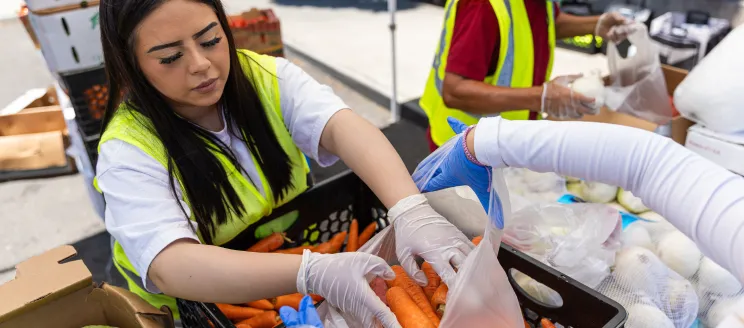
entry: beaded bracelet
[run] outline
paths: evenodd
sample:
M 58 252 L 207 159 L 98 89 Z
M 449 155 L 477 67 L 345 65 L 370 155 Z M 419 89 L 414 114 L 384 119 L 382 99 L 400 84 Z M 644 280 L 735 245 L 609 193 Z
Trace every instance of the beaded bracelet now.
M 466 130 L 463 136 L 462 141 L 462 145 L 466 156 L 468 160 L 469 160 L 473 163 L 480 166 L 486 166 L 479 162 L 472 154 L 469 150 L 467 146 L 467 138 L 469 134 L 474 127 L 475 126 L 471 126 L 466 129 Z

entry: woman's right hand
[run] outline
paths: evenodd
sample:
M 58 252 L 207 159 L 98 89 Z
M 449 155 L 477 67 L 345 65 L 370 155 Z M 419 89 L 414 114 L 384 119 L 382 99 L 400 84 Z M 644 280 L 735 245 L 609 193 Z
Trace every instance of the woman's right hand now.
M 303 294 L 317 294 L 325 298 L 329 304 L 354 317 L 365 327 L 374 327 L 375 317 L 386 328 L 397 328 L 401 327 L 393 313 L 373 291 L 369 285 L 370 281 L 376 277 L 380 277 L 386 280 L 391 280 L 395 278 L 395 273 L 383 259 L 374 255 L 356 252 L 333 254 L 324 254 L 314 253 L 307 250 L 303 254 L 301 266 L 297 276 L 297 290 Z
M 586 114 L 597 114 L 596 110 L 590 106 L 595 102 L 594 98 L 588 97 L 572 90 L 570 84 L 582 75 L 569 75 L 558 77 L 543 85 L 543 91 L 541 101 L 541 112 L 555 118 L 564 119 L 568 118 L 573 119 L 577 119 Z

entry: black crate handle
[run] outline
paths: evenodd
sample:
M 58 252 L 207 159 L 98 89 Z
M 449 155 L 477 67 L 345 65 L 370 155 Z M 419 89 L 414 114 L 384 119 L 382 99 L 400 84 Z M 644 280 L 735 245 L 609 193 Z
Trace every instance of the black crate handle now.
M 529 309 L 540 314 L 541 317 L 545 317 L 566 326 L 583 327 L 598 327 L 609 328 L 622 327 L 627 318 L 627 313 L 621 305 L 596 291 L 506 244 L 502 243 L 498 256 L 499 261 L 506 273 L 523 309 Z M 512 268 L 517 270 L 552 289 L 560 295 L 563 301 L 562 306 L 552 306 L 539 301 L 527 294 L 523 290 L 517 283 L 511 274 Z M 598 302 L 605 303 L 604 307 L 597 306 Z M 602 322 L 606 323 L 601 326 L 596 325 Z

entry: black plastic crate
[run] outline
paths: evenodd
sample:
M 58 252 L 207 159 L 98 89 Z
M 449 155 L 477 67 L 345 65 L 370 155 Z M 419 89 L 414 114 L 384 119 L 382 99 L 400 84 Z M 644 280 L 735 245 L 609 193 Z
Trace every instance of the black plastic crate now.
M 60 75 L 64 89 L 66 90 L 76 114 L 76 120 L 84 137 L 98 136 L 100 133 L 102 120 L 108 94 L 108 86 L 104 67 L 99 67 L 93 69 Z
M 286 232 L 288 237 L 294 241 L 285 247 L 299 246 L 306 242 L 316 243 L 326 241 L 335 233 L 347 230 L 352 218 L 356 218 L 362 228 L 375 221 L 378 223 L 378 231 L 387 226 L 386 210 L 369 188 L 352 171 L 347 171 L 315 186 L 289 203 L 274 211 L 271 216 L 263 219 L 252 226 L 258 226 L 290 212 L 297 211 L 300 217 Z M 502 243 L 498 258 L 505 271 L 517 270 L 546 285 L 561 295 L 564 304 L 560 307 L 550 306 L 539 301 L 523 292 L 509 273 L 510 281 L 515 290 L 526 319 L 535 327 L 539 327 L 539 320 L 545 317 L 566 327 L 582 328 L 595 327 L 611 328 L 622 327 L 627 317 L 625 309 L 617 303 L 584 285 L 507 245 Z M 216 328 L 231 328 L 235 327 L 217 308 L 214 304 L 188 301 L 178 299 L 178 305 L 184 328 L 208 328 L 210 320 Z M 255 242 L 254 229 L 250 229 L 235 239 L 247 239 L 229 242 L 226 246 L 233 249 L 246 249 Z

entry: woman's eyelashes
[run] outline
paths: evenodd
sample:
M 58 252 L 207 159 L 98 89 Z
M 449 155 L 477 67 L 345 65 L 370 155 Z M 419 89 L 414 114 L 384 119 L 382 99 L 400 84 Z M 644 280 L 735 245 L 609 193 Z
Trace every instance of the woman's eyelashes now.
M 183 56 L 183 52 L 179 52 L 171 56 L 163 58 L 160 59 L 160 63 L 163 64 L 170 64 L 174 62 Z M 208 41 L 200 43 L 201 46 L 205 48 L 209 48 L 214 46 L 221 42 L 222 38 L 223 37 L 216 37 Z
M 216 37 L 206 42 L 201 43 L 202 46 L 206 48 L 208 48 L 214 46 L 219 43 L 222 39 L 222 37 Z
M 179 52 L 174 55 L 169 57 L 161 58 L 160 61 L 161 64 L 170 64 L 172 63 L 183 56 L 183 53 Z

